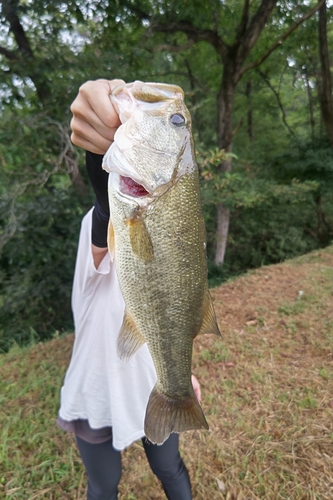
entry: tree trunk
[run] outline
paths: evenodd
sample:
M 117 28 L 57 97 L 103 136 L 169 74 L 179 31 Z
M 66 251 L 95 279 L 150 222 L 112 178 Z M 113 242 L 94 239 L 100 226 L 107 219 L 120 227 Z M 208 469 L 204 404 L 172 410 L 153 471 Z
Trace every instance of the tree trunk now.
M 23 78 L 29 76 L 34 84 L 36 89 L 37 94 L 42 105 L 45 105 L 51 94 L 48 81 L 43 72 L 40 64 L 38 65 L 29 40 L 18 15 L 18 8 L 19 4 L 18 0 L 1 0 L 2 8 L 2 13 L 9 24 L 17 45 L 18 49 L 17 53 L 19 54 L 21 60 L 23 71 L 16 72 Z M 17 55 L 14 56 L 14 52 L 11 53 L 8 51 L 9 60 L 13 57 L 17 59 Z
M 322 118 L 330 145 L 333 147 L 333 113 L 332 90 L 332 85 L 327 38 L 326 1 L 319 10 L 319 21 L 318 25 L 319 39 L 319 54 L 321 65 L 321 72 L 319 84 L 319 98 Z
M 218 99 L 218 145 L 219 149 L 224 149 L 226 153 L 232 152 L 232 118 L 233 102 L 236 85 L 236 76 L 238 68 L 236 66 L 235 61 L 229 61 L 229 64 L 225 64 L 221 87 Z M 224 258 L 226 249 L 230 215 L 230 210 L 222 201 L 217 206 L 217 224 L 216 237 L 215 264 L 220 265 L 224 262 Z M 222 161 L 219 171 L 223 174 L 232 170 L 231 159 Z
M 221 265 L 224 261 L 225 254 L 227 242 L 228 232 L 229 230 L 230 212 L 229 208 L 223 203 L 217 204 L 217 219 L 216 240 L 215 263 L 217 265 Z

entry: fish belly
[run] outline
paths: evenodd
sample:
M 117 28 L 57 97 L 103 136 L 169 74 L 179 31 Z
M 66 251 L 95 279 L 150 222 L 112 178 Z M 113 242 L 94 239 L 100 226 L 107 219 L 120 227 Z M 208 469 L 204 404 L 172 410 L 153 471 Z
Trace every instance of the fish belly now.
M 145 423 L 145 431 L 148 438 L 153 442 L 160 444 L 172 433 L 190 429 L 208 427 L 200 406 L 195 397 L 191 382 L 191 365 L 193 340 L 199 332 L 203 321 L 205 302 L 205 298 L 208 294 L 204 223 L 200 202 L 198 173 L 194 171 L 183 175 L 166 193 L 152 202 L 146 210 L 125 203 L 111 190 L 109 194 L 111 217 L 114 232 L 115 264 L 126 307 L 125 315 L 131 331 L 135 330 L 137 337 L 137 347 L 146 340 L 157 372 L 157 383 L 152 392 L 147 408 Z M 121 345 L 126 346 L 126 339 Z

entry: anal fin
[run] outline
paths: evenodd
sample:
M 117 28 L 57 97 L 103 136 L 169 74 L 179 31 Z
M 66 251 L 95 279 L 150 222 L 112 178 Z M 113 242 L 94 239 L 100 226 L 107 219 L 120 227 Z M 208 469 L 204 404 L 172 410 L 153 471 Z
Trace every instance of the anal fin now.
M 201 327 L 198 334 L 214 334 L 220 337 L 222 337 L 217 323 L 213 305 L 211 297 L 209 291 L 207 290 L 204 301 L 204 315 Z
M 117 348 L 118 356 L 124 361 L 128 361 L 142 345 L 146 342 L 144 338 L 137 328 L 135 323 L 131 317 L 125 309 L 125 311 L 122 325 L 120 329 L 117 341 Z

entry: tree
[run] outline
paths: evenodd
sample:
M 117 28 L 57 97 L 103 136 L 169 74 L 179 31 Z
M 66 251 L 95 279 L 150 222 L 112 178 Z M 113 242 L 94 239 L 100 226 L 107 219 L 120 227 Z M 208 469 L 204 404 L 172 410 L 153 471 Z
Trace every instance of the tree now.
M 327 11 L 326 0 L 322 5 L 319 10 L 318 34 L 319 36 L 319 55 L 321 66 L 321 71 L 318 84 L 318 94 L 320 103 L 322 119 L 324 124 L 330 145 L 333 147 L 333 111 L 332 88 L 332 82 L 330 70 L 330 64 L 328 47 L 327 36 Z
M 191 114 L 202 177 L 202 191 L 207 228 L 210 269 L 220 275 L 279 260 L 328 243 L 332 234 L 333 208 L 330 198 L 331 154 L 326 145 L 317 149 L 309 143 L 309 137 L 318 135 L 319 102 L 316 93 L 316 78 L 319 73 L 318 56 L 317 21 L 309 18 L 320 3 L 295 0 L 211 0 L 207 1 L 157 0 L 68 0 L 0 0 L 1 15 L 0 26 L 0 247 L 2 251 L 0 258 L 0 336 L 18 331 L 28 339 L 30 324 L 42 337 L 68 323 L 70 312 L 66 305 L 70 293 L 71 271 L 75 256 L 76 240 L 80 216 L 92 204 L 93 192 L 84 192 L 85 170 L 81 169 L 82 186 L 73 190 L 75 173 L 79 162 L 83 163 L 83 153 L 72 147 L 69 138 L 70 105 L 83 81 L 88 79 L 121 77 L 128 81 L 140 80 L 173 82 L 183 87 Z M 229 249 L 223 269 L 213 264 L 216 242 L 218 249 L 215 259 L 224 252 L 230 211 L 232 222 L 229 233 Z M 65 250 L 67 264 L 57 273 L 58 263 Z M 216 237 L 216 211 L 219 215 L 220 239 Z M 45 257 L 40 244 L 45 239 Z M 295 225 L 293 215 L 298 213 Z
M 217 114 L 217 146 L 227 153 L 231 153 L 233 138 L 239 127 L 233 127 L 233 103 L 237 85 L 247 72 L 260 66 L 298 27 L 324 4 L 323 0 L 308 10 L 298 2 L 290 6 L 281 4 L 276 15 L 277 37 L 273 43 L 269 39 L 255 54 L 254 49 L 277 5 L 277 0 L 263 0 L 253 3 L 247 0 L 242 3 L 230 3 L 213 0 L 204 4 L 195 0 L 189 4 L 175 0 L 171 2 L 155 2 L 123 0 L 115 3 L 96 2 L 95 9 L 107 17 L 107 25 L 104 32 L 111 28 L 121 34 L 121 28 L 127 24 L 127 35 L 132 31 L 142 32 L 145 25 L 149 33 L 160 33 L 166 37 L 170 34 L 183 33 L 187 39 L 187 44 L 176 47 L 164 42 L 158 47 L 163 50 L 174 50 L 181 51 L 200 42 L 208 43 L 216 52 L 220 66 L 220 81 L 216 100 Z M 21 61 L 23 56 L 28 58 L 28 75 L 34 81 L 41 103 L 49 98 L 49 83 L 40 66 L 36 65 L 36 58 L 18 16 L 19 4 L 18 0 L 1 0 L 3 8 L 2 14 L 10 25 L 18 47 L 14 52 L 4 47 L 0 48 L 0 52 L 7 57 L 9 63 L 15 59 L 18 53 Z M 229 208 L 222 200 L 217 206 L 216 252 L 215 263 L 220 264 L 224 261 L 230 214 Z M 73 2 L 69 2 L 64 19 L 69 30 L 72 22 L 83 10 L 80 2 L 74 6 Z M 221 175 L 232 170 L 231 156 L 223 160 L 219 168 Z M 229 33 L 226 27 L 231 22 L 231 18 L 237 19 Z M 294 22 L 289 21 L 291 10 L 296 12 Z M 36 2 L 36 9 L 42 11 L 42 3 Z M 55 2 L 55 8 L 60 9 L 60 3 Z M 189 79 L 191 69 L 188 65 Z
M 253 61 L 249 62 L 249 55 L 256 44 L 276 6 L 278 0 L 263 0 L 257 8 L 251 12 L 250 0 L 245 0 L 242 9 L 240 19 L 234 30 L 236 34 L 231 42 L 224 39 L 221 18 L 223 6 L 220 2 L 214 2 L 215 14 L 214 27 L 205 28 L 199 27 L 198 19 L 182 14 L 175 16 L 173 11 L 165 9 L 162 15 L 150 16 L 146 14 L 145 17 L 150 19 L 152 31 L 168 33 L 183 32 L 190 43 L 206 42 L 213 46 L 220 59 L 221 67 L 221 74 L 220 85 L 217 98 L 218 118 L 218 134 L 217 145 L 227 153 L 232 152 L 232 141 L 237 129 L 233 131 L 232 117 L 234 96 L 237 85 L 245 73 L 261 65 L 304 21 L 312 16 L 323 4 L 325 0 L 321 0 L 317 4 L 295 20 L 284 32 Z M 217 206 L 217 223 L 215 264 L 223 263 L 228 232 L 230 212 L 228 207 L 222 201 Z M 220 173 L 230 172 L 232 168 L 230 156 L 221 162 Z M 179 4 L 173 6 L 175 10 L 181 12 Z

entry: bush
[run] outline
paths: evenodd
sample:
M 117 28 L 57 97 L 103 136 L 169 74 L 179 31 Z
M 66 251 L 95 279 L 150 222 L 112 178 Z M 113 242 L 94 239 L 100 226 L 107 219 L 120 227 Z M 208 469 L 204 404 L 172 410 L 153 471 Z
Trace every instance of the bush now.
M 34 339 L 42 340 L 48 338 L 57 330 L 62 331 L 73 327 L 70 303 L 70 298 L 80 221 L 83 211 L 72 189 L 66 190 L 52 190 L 17 206 L 17 211 L 21 214 L 15 234 L 4 247 L 0 260 L 1 275 L 0 296 L 0 349 L 5 352 L 13 342 L 26 343 Z

